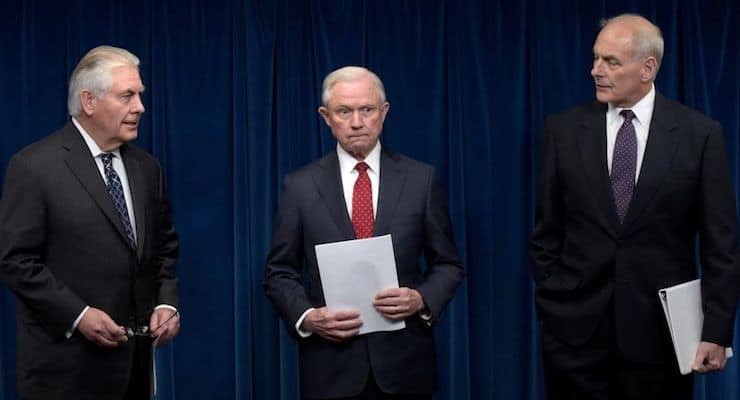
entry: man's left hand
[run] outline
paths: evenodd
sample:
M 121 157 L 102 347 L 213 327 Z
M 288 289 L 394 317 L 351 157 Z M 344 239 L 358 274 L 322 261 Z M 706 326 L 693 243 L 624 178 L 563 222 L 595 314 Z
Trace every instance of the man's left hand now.
M 155 310 L 152 314 L 150 320 L 150 325 L 151 336 L 155 338 L 155 343 L 159 346 L 166 344 L 176 336 L 180 328 L 180 322 L 179 313 L 174 311 L 171 309 L 163 307 Z
M 418 291 L 405 287 L 399 288 L 390 288 L 379 291 L 374 299 L 373 304 L 377 311 L 386 317 L 392 320 L 402 320 L 422 310 L 425 306 L 422 297 Z
M 726 364 L 726 359 L 725 348 L 720 345 L 708 342 L 700 342 L 692 368 L 696 372 L 705 373 L 723 369 Z

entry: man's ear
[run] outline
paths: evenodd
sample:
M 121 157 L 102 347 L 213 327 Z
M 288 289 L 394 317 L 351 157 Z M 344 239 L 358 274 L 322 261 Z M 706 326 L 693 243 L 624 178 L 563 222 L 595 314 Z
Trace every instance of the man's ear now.
M 657 60 L 651 56 L 646 59 L 642 67 L 642 72 L 641 81 L 646 82 L 653 81 L 657 72 L 658 67 Z
M 97 99 L 95 95 L 91 91 L 87 90 L 80 91 L 80 96 L 81 107 L 84 114 L 89 117 L 93 115 L 97 104 Z
M 318 109 L 319 114 L 322 116 L 327 126 L 331 126 L 330 123 L 329 117 L 330 119 L 330 117 L 328 108 L 324 106 L 320 106 Z

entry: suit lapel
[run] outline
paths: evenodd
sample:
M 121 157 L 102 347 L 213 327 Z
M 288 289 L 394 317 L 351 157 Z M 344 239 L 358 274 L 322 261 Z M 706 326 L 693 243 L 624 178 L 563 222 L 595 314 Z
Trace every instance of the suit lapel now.
M 144 243 L 146 230 L 145 195 L 145 191 L 142 186 L 145 181 L 139 164 L 139 160 L 131 150 L 129 146 L 124 144 L 120 150 L 123 163 L 125 167 L 132 199 L 136 229 L 137 256 L 141 259 L 143 248 L 142 243 Z
M 679 126 L 668 110 L 669 104 L 660 94 L 656 93 L 654 110 L 643 160 L 637 184 L 624 223 L 625 229 L 633 227 L 659 187 L 668 172 L 678 144 L 677 136 L 672 132 Z
M 603 215 L 605 224 L 613 234 L 619 231 L 616 209 L 614 203 L 611 182 L 608 172 L 606 157 L 606 105 L 595 103 L 580 123 L 581 130 L 578 141 L 585 174 L 597 204 L 606 204 L 606 207 L 598 207 L 604 211 Z
M 319 166 L 317 173 L 313 174 L 315 183 L 323 202 L 336 225 L 345 238 L 350 239 L 355 239 L 354 230 L 352 226 L 350 217 L 347 212 L 346 203 L 344 197 L 338 158 L 335 150 L 320 159 L 317 164 Z
M 381 154 L 381 163 L 379 185 L 379 197 L 377 203 L 377 209 L 374 228 L 374 236 L 382 235 L 390 231 L 390 225 L 402 192 L 405 180 L 405 171 L 400 167 L 399 159 L 397 155 L 383 148 Z
M 124 241 L 128 243 L 120 218 L 117 213 L 95 161 L 81 135 L 70 121 L 64 128 L 62 139 L 63 157 L 65 163 L 121 236 Z

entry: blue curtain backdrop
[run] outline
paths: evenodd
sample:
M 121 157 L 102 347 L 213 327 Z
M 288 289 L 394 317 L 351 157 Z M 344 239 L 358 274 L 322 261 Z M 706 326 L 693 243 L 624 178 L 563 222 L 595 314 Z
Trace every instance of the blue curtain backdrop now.
M 740 4 L 730 0 L 600 1 L 412 0 L 278 0 L 78 1 L 5 0 L 0 7 L 0 119 L 5 127 L 0 137 L 0 173 L 14 152 L 65 124 L 67 79 L 79 58 L 90 48 L 105 43 L 128 48 L 142 59 L 146 111 L 137 142 L 160 158 L 166 173 L 182 246 L 178 272 L 181 279 L 183 327 L 176 341 L 158 352 L 160 399 L 298 399 L 297 350 L 259 287 L 282 178 L 288 172 L 333 149 L 335 142 L 317 114 L 320 82 L 328 71 L 347 64 L 367 65 L 385 81 L 391 107 L 382 141 L 386 146 L 437 166 L 448 191 L 456 238 L 469 275 L 437 328 L 441 386 L 436 399 L 541 399 L 543 392 L 538 324 L 534 314 L 527 241 L 532 226 L 534 181 L 541 128 L 545 115 L 595 97 L 589 72 L 599 19 L 623 12 L 638 12 L 655 21 L 664 31 L 667 52 L 656 85 L 662 93 L 705 112 L 724 125 L 734 178 L 740 170 Z M 0 290 L 0 400 L 15 400 L 15 339 L 14 297 L 4 288 Z M 735 358 L 724 372 L 697 379 L 697 399 L 740 399 L 740 362 Z

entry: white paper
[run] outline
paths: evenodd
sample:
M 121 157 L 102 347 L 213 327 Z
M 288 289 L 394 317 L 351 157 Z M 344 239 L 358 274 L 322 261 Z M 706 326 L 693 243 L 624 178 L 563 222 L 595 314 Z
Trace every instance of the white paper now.
M 700 279 L 687 282 L 659 290 L 658 294 L 666 317 L 681 374 L 687 375 L 692 372 L 692 367 L 701 338 L 701 334 L 703 323 L 703 313 L 701 303 L 701 288 Z M 726 351 L 727 359 L 733 356 L 732 348 L 727 347 Z
M 363 324 L 360 329 L 359 334 L 381 331 L 393 331 L 405 328 L 405 321 L 393 321 L 382 316 L 372 305 L 375 295 L 382 289 L 399 287 L 391 235 L 316 245 L 315 250 L 327 309 L 358 309 Z

